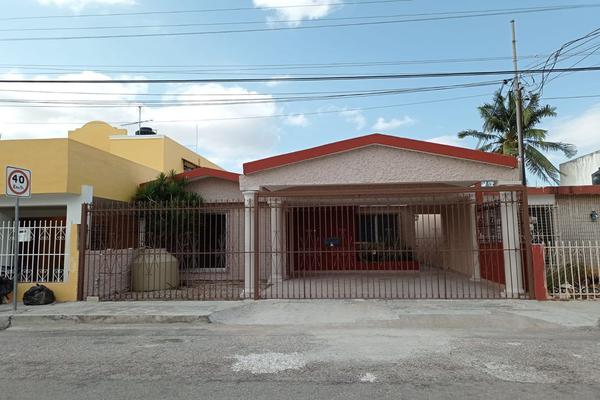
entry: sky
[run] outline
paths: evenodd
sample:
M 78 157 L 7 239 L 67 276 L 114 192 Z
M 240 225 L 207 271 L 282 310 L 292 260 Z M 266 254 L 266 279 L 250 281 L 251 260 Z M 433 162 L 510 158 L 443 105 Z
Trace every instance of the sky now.
M 103 120 L 134 133 L 138 116 L 138 105 L 142 105 L 142 120 L 152 120 L 144 123 L 188 146 L 227 169 L 240 173 L 243 162 L 376 132 L 473 148 L 474 141 L 456 139 L 457 132 L 466 129 L 482 129 L 477 107 L 490 99 L 502 80 L 512 75 L 346 81 L 282 82 L 276 78 L 300 75 L 358 75 L 503 70 L 512 70 L 510 19 L 516 20 L 519 67 L 524 68 L 540 62 L 567 41 L 578 38 L 599 27 L 600 8 L 586 8 L 530 13 L 515 12 L 466 18 L 431 19 L 438 13 L 584 4 L 600 5 L 593 1 L 571 2 L 551 0 L 486 1 L 466 0 L 443 1 L 425 0 L 230 0 L 216 1 L 100 0 L 3 0 L 0 29 L 0 79 L 69 79 L 220 78 L 261 77 L 262 82 L 65 84 L 0 83 L 0 129 L 1 139 L 59 137 L 91 120 Z M 549 131 L 549 138 L 577 145 L 578 156 L 600 149 L 600 71 L 564 74 L 544 86 L 543 103 L 555 106 L 559 116 L 542 121 L 540 126 Z M 373 90 L 395 90 L 390 95 L 338 97 L 341 92 L 362 92 Z M 400 89 L 464 85 L 473 85 L 433 91 L 398 93 Z M 64 39 L 73 36 L 116 35 L 150 34 L 158 36 Z M 583 59 L 578 66 L 600 66 L 600 51 Z M 161 36 L 165 33 L 220 31 L 247 30 L 243 32 Z M 356 22 L 370 24 L 313 29 L 319 25 L 342 25 Z M 559 154 L 548 154 L 556 165 L 567 160 Z M 531 76 L 523 79 L 526 89 L 536 87 Z M 568 67 L 580 59 L 565 60 L 560 66 Z M 599 97 L 554 99 L 560 97 L 595 95 Z M 332 91 L 337 97 L 321 98 Z M 38 101 L 64 102 L 50 105 Z

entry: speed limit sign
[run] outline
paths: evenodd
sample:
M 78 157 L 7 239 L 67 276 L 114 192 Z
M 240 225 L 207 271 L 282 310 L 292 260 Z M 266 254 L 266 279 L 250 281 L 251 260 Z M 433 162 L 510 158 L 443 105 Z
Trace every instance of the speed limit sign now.
M 31 197 L 31 171 L 27 169 L 9 166 L 6 166 L 6 195 L 14 197 Z

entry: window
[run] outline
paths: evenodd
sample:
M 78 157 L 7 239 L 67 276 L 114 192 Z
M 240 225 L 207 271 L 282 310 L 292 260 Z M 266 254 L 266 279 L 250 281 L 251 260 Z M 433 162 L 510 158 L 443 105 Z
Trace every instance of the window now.
M 202 213 L 200 217 L 201 230 L 199 236 L 199 241 L 197 263 L 197 267 L 203 269 L 222 269 L 226 267 L 226 255 L 227 247 L 226 239 L 227 235 L 226 226 L 226 213 Z
M 359 214 L 357 217 L 357 232 L 356 236 L 358 242 L 369 243 L 373 243 L 393 245 L 399 242 L 399 233 L 398 214 Z
M 184 172 L 192 170 L 198 168 L 199 166 L 185 159 L 182 159 L 183 166 L 183 170 Z

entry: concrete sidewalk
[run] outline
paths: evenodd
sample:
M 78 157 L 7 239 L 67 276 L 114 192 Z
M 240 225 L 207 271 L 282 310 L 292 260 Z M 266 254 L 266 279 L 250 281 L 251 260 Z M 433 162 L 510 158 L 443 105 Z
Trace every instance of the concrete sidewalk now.
M 267 300 L 255 301 L 150 301 L 128 302 L 84 302 L 58 303 L 45 306 L 19 306 L 17 313 L 13 313 L 11 305 L 0 305 L 0 330 L 12 326 L 33 324 L 75 323 L 133 324 L 150 323 L 214 323 L 232 325 L 357 325 L 378 322 L 396 324 L 400 327 L 413 328 L 465 328 L 472 327 L 507 328 L 526 328 L 552 324 L 557 326 L 583 328 L 600 327 L 600 303 L 595 301 L 545 302 L 518 300 L 420 300 L 416 301 L 350 300 Z

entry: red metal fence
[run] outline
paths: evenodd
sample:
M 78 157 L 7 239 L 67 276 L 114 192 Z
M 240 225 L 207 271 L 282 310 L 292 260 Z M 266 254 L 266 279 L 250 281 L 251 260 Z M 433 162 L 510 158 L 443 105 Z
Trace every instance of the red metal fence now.
M 145 204 L 105 203 L 84 205 L 84 216 L 83 238 L 85 245 L 80 254 L 80 261 L 84 265 L 81 283 L 81 298 L 92 296 L 102 300 L 173 299 L 238 299 L 244 282 L 244 228 L 244 207 L 242 203 L 224 202 L 217 204 L 196 204 L 188 203 L 166 204 Z
M 334 188 L 330 190 L 259 192 L 245 203 L 223 202 L 212 204 L 140 204 L 106 203 L 85 205 L 80 262 L 83 267 L 80 298 L 93 296 L 103 300 L 167 299 L 237 299 L 246 297 L 295 299 L 342 298 L 430 299 L 528 298 L 532 276 L 530 268 L 530 237 L 526 199 L 521 186 L 504 186 L 492 188 L 463 188 L 447 187 L 425 188 Z
M 258 215 L 254 215 L 257 233 L 255 279 L 260 286 L 256 298 L 365 298 L 400 299 L 450 299 L 527 298 L 530 285 L 528 256 L 530 238 L 526 203 L 521 186 L 491 188 L 391 188 L 386 191 L 368 189 L 346 192 L 342 189 L 335 190 L 262 192 L 258 197 Z

